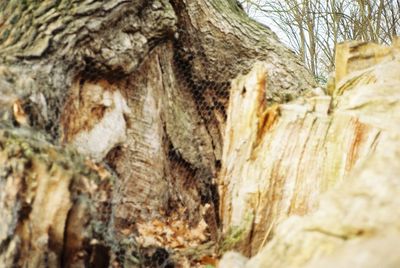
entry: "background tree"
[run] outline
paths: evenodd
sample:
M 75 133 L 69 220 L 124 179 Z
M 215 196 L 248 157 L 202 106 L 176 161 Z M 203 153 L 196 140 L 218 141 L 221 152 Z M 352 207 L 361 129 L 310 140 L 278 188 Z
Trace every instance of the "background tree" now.
M 306 65 L 317 78 L 323 78 L 333 70 L 334 64 L 335 47 L 337 43 L 346 40 L 372 41 L 377 43 L 390 44 L 399 31 L 400 27 L 400 2 L 393 0 L 381 0 L 377 1 L 371 0 L 305 0 L 261 1 L 245 0 L 241 2 L 247 12 L 252 16 L 256 16 L 260 21 L 264 19 L 266 23 L 272 23 L 279 34 L 300 57 Z

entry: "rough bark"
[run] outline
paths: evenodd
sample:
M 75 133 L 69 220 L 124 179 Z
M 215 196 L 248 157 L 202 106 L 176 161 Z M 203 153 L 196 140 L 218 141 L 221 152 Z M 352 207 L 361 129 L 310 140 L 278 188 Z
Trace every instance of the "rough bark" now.
M 129 241 L 162 224 L 168 226 L 171 219 L 177 219 L 186 229 L 195 228 L 203 233 L 194 238 L 182 235 L 181 240 L 195 240 L 197 245 L 217 238 L 219 221 L 217 188 L 215 183 L 220 167 L 230 82 L 237 74 L 247 72 L 256 60 L 264 60 L 269 66 L 268 94 L 264 97 L 268 103 L 277 102 L 282 103 L 295 98 L 314 86 L 314 81 L 292 52 L 285 48 L 268 28 L 249 19 L 234 1 L 200 0 L 182 1 L 152 0 L 83 1 L 63 0 L 59 1 L 0 1 L 0 63 L 1 116 L 16 126 L 31 128 L 30 132 L 43 131 L 51 135 L 51 143 L 74 147 L 81 153 L 98 161 L 105 160 L 118 177 L 113 187 L 112 220 L 113 239 L 128 244 L 119 254 L 128 256 L 132 247 Z M 58 231 L 63 233 L 66 239 L 57 239 L 58 247 L 54 252 L 55 263 L 73 266 L 73 255 L 83 247 L 79 242 L 72 251 L 65 250 L 70 241 L 67 235 L 83 228 L 80 218 L 91 214 L 85 213 L 73 209 L 73 205 L 63 204 L 62 212 L 71 218 L 62 218 Z M 151 243 L 139 239 L 143 245 L 174 248 L 168 240 Z M 47 247 L 37 251 L 37 259 L 49 261 Z M 73 190 L 63 188 L 65 196 L 73 196 Z M 1 253 L 10 250 L 12 244 L 4 244 Z M 20 254 L 14 261 L 28 262 Z M 122 248 L 113 248 L 103 239 L 104 244 L 116 252 Z M 121 265 L 130 260 L 114 260 Z M 98 201 L 92 199 L 89 203 L 95 207 Z M 171 227 L 173 235 L 179 236 L 179 232 Z M 89 265 L 86 260 L 77 266 Z M 203 217 L 208 225 L 204 229 Z

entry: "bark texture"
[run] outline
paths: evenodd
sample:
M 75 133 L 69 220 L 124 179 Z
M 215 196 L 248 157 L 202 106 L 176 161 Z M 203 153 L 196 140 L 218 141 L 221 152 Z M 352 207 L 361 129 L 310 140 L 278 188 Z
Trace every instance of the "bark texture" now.
M 234 1 L 162 0 L 72 1 L 5 1 L 0 1 L 0 97 L 2 118 L 12 123 L 15 128 L 28 128 L 30 135 L 42 130 L 50 135 L 50 143 L 72 147 L 95 161 L 105 161 L 118 177 L 112 187 L 112 216 L 104 220 L 118 245 L 99 238 L 111 257 L 108 264 L 123 266 L 135 261 L 131 253 L 138 247 L 165 247 L 171 250 L 190 244 L 196 246 L 208 241 L 217 239 L 219 226 L 217 178 L 222 158 L 223 139 L 231 78 L 249 71 L 255 60 L 264 60 L 269 67 L 269 91 L 264 97 L 268 103 L 276 102 L 283 103 L 303 94 L 314 86 L 314 81 L 292 52 L 283 46 L 269 29 L 249 19 Z M 70 252 L 68 245 L 77 231 L 86 226 L 80 217 L 96 217 L 88 213 L 73 209 L 75 202 L 69 201 L 76 193 L 69 187 L 81 171 L 77 169 L 66 179 L 57 176 L 57 187 L 65 197 L 59 205 L 60 216 L 55 227 L 58 233 L 57 248 L 51 251 L 47 246 L 31 253 L 37 255 L 31 267 L 45 263 L 78 267 L 87 266 L 94 257 L 88 253 L 79 253 L 86 243 L 76 242 Z M 149 228 L 156 230 L 160 226 L 167 226 L 168 234 L 179 238 L 180 243 L 172 245 L 168 237 L 161 239 L 158 232 L 148 233 Z M 185 230 L 199 230 L 197 235 L 189 235 L 170 224 L 176 219 Z M 27 262 L 20 248 L 16 247 L 13 261 Z M 0 243 L 2 252 L 9 250 L 14 244 L 3 237 Z M 75 253 L 85 260 L 75 266 Z M 96 207 L 99 200 L 90 198 L 89 205 Z M 12 202 L 20 202 L 20 196 L 14 194 Z M 19 223 L 19 217 L 10 216 L 13 222 Z M 19 182 L 13 177 L 7 180 L 12 184 Z M 156 250 L 153 255 L 169 255 Z M 43 197 L 46 202 L 51 202 L 52 196 Z M 29 236 L 24 243 L 37 237 Z M 14 231 L 15 239 L 22 235 Z M 150 236 L 154 239 L 136 239 Z M 26 218 L 33 213 L 28 209 Z M 47 215 L 37 215 L 38 220 Z

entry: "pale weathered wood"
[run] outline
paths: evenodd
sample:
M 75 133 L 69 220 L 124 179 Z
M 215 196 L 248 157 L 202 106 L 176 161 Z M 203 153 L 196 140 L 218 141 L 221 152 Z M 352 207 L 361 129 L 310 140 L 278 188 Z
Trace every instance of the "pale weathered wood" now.
M 236 248 L 247 255 L 257 255 L 239 267 L 397 267 L 400 262 L 398 255 L 392 248 L 398 241 L 399 214 L 395 212 L 398 206 L 399 146 L 400 128 L 399 60 L 400 55 L 396 49 L 374 45 L 355 46 L 343 44 L 339 49 L 353 47 L 355 57 L 339 59 L 351 66 L 353 60 L 360 63 L 345 74 L 340 74 L 341 93 L 330 96 L 313 96 L 277 107 L 269 108 L 259 101 L 259 92 L 264 90 L 265 65 L 260 64 L 247 76 L 240 77 L 234 83 L 228 118 L 221 179 L 221 216 L 225 231 L 234 226 L 245 229 L 242 239 L 236 244 Z M 231 267 L 224 265 L 238 256 L 230 253 L 222 261 L 220 267 Z M 375 51 L 365 50 L 365 46 L 373 47 Z M 381 60 L 389 51 L 392 56 Z M 342 72 L 342 66 L 337 66 L 338 72 Z M 249 223 L 247 214 L 251 214 Z M 359 78 L 354 82 L 355 75 Z M 343 57 L 344 53 L 337 53 Z
M 246 219 L 251 218 L 247 237 L 243 242 L 243 247 L 247 254 L 252 255 L 258 251 L 270 226 L 278 223 L 289 215 L 305 215 L 314 207 L 319 194 L 342 182 L 355 165 L 373 151 L 379 138 L 381 130 L 362 122 L 357 117 L 337 112 L 331 106 L 332 98 L 326 95 L 311 97 L 283 105 L 267 107 L 263 99 L 264 91 L 268 90 L 266 83 L 266 65 L 259 64 L 249 75 L 239 78 L 234 84 L 228 114 L 221 174 L 221 216 L 225 232 L 233 226 L 239 227 L 246 224 Z

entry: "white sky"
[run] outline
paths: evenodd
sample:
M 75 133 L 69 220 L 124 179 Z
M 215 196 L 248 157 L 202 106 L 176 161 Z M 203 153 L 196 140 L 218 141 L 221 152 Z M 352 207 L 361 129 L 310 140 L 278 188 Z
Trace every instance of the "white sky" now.
M 280 29 L 273 21 L 272 19 L 267 17 L 266 14 L 258 10 L 253 9 L 248 12 L 248 13 L 250 17 L 259 22 L 267 26 L 273 30 L 278 36 L 281 41 L 285 44 L 290 47 L 290 43 L 286 36 Z M 247 12 L 246 6 L 244 3 L 244 7 Z

